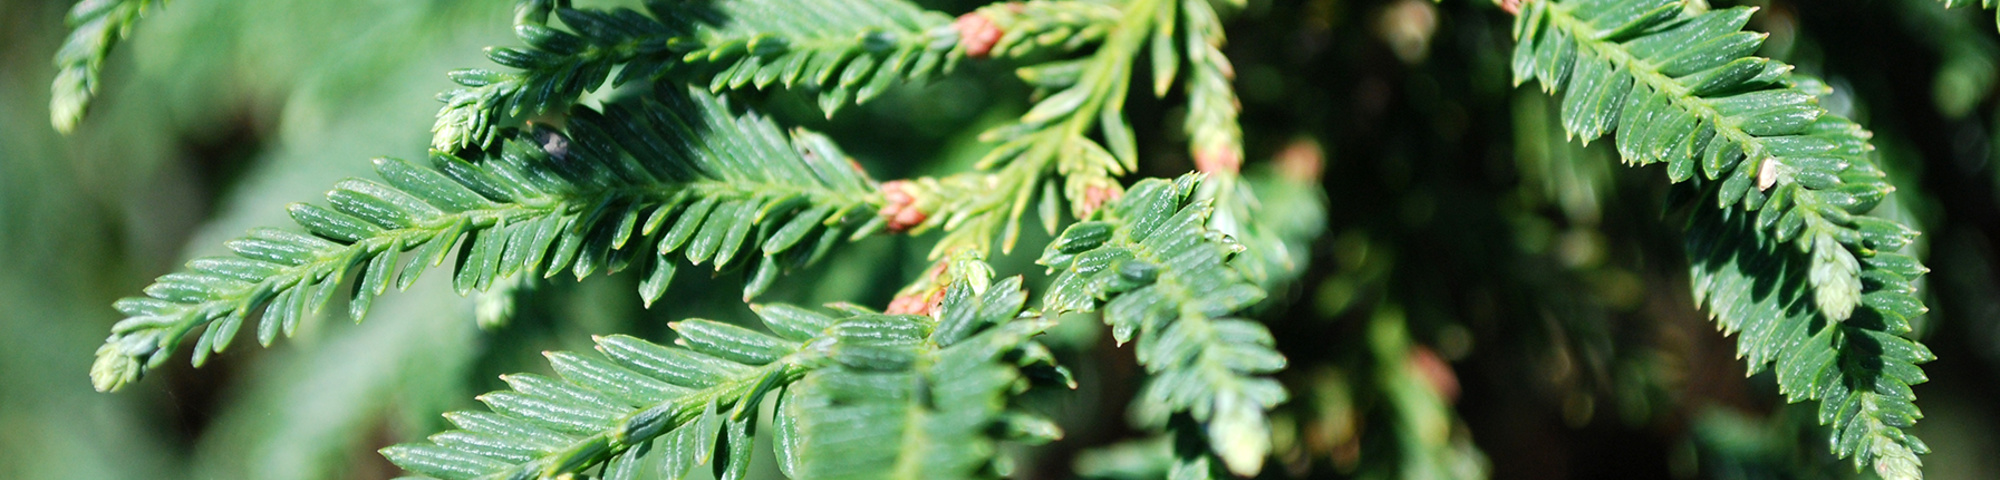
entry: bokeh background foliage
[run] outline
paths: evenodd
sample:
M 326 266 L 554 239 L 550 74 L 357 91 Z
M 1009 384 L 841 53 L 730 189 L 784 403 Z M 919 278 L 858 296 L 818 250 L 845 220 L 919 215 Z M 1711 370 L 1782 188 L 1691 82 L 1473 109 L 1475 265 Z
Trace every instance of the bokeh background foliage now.
M 1552 99 L 1530 88 L 1510 88 L 1508 14 L 1481 0 L 1254 0 L 1228 23 L 1249 156 L 1245 170 L 1308 268 L 1260 312 L 1293 366 L 1280 376 L 1294 396 L 1274 417 L 1278 457 L 1264 477 L 1357 478 L 1821 478 L 1853 474 L 1828 454 L 1808 407 L 1784 406 L 1768 373 L 1743 379 L 1731 344 L 1692 306 L 1677 216 L 1669 215 L 1658 171 L 1620 167 L 1608 145 L 1565 142 Z M 372 156 L 420 158 L 448 69 L 486 65 L 480 47 L 512 44 L 509 2 L 454 0 L 179 0 L 150 16 L 109 60 L 102 96 L 75 135 L 58 136 L 45 119 L 66 1 L 0 1 L 0 259 L 0 478 L 388 478 L 397 472 L 373 450 L 440 429 L 439 412 L 471 406 L 473 394 L 500 387 L 497 373 L 545 370 L 539 351 L 588 348 L 590 334 L 620 333 L 667 341 L 666 321 L 695 317 L 747 322 L 738 276 L 683 275 L 668 302 L 642 310 L 628 276 L 522 286 L 513 296 L 457 297 L 433 274 L 407 293 L 383 297 L 366 324 L 345 323 L 338 314 L 305 323 L 296 340 L 268 350 L 243 346 L 195 371 L 180 360 L 118 395 L 92 394 L 84 373 L 107 325 L 118 319 L 109 302 L 253 226 L 286 224 L 281 204 L 317 199 L 338 177 L 367 176 Z M 1773 34 L 1761 53 L 1828 79 L 1839 93 L 1827 106 L 1875 130 L 1879 159 L 1899 188 L 1894 211 L 1925 231 L 1927 315 L 1916 330 L 1940 357 L 1917 392 L 1928 419 L 1913 430 L 1936 450 L 1924 459 L 1931 478 L 2000 478 L 2000 297 L 1994 239 L 2000 236 L 2000 122 L 1992 97 L 2000 72 L 2000 39 L 1987 12 L 1944 9 L 1933 0 L 1733 1 L 1763 7 L 1749 28 Z M 830 133 L 878 179 L 959 171 L 990 148 L 971 137 L 1022 112 L 1027 91 L 998 65 L 970 63 L 958 73 L 822 119 L 808 102 L 780 93 L 749 96 L 787 121 Z M 1129 428 L 1123 417 L 1140 372 L 1091 318 L 1069 319 L 1048 337 L 1083 388 L 1033 401 L 1064 424 L 1066 441 L 1014 452 L 1020 478 L 1151 478 L 1167 446 Z M 932 237 L 873 239 L 847 246 L 811 271 L 781 279 L 764 301 L 886 303 L 900 282 L 921 273 Z M 1127 109 L 1138 131 L 1143 175 L 1170 176 L 1188 169 L 1179 105 L 1136 94 Z M 1031 271 L 1035 247 L 993 261 L 1002 272 Z M 980 6 L 970 1 L 923 1 L 924 6 L 958 14 Z M 760 478 L 778 478 L 769 458 L 759 458 Z

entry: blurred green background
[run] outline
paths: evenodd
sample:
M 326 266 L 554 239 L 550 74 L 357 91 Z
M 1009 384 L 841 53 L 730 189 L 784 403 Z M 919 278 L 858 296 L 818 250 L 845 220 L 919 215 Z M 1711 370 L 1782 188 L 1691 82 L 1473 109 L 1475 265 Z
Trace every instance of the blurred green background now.
M 1279 457 L 1266 478 L 1428 478 L 1454 471 L 1504 478 L 1822 478 L 1854 475 L 1830 456 L 1808 408 L 1784 406 L 1767 374 L 1744 379 L 1732 345 L 1691 305 L 1676 216 L 1666 214 L 1660 168 L 1626 169 L 1605 146 L 1565 143 L 1547 96 L 1507 78 L 1508 16 L 1483 0 L 1254 0 L 1228 23 L 1250 156 L 1246 172 L 1297 249 L 1303 270 L 1262 313 L 1293 365 L 1281 378 L 1295 395 L 1277 416 Z M 409 292 L 384 297 L 366 324 L 322 317 L 271 350 L 242 345 L 197 371 L 181 360 L 119 394 L 93 394 L 84 373 L 115 314 L 109 303 L 253 226 L 286 224 L 284 203 L 315 200 L 340 177 L 368 175 L 372 156 L 422 156 L 446 70 L 487 64 L 480 47 L 511 44 L 511 2 L 500 0 L 176 0 L 148 17 L 109 60 L 102 95 L 77 134 L 60 136 L 48 125 L 48 91 L 68 1 L 0 0 L 0 478 L 373 479 L 398 475 L 373 449 L 436 431 L 442 410 L 467 407 L 505 371 L 543 371 L 540 350 L 587 347 L 590 334 L 625 333 L 666 341 L 665 321 L 690 317 L 745 320 L 734 274 L 678 281 L 665 305 L 642 311 L 627 277 L 525 285 L 511 295 L 456 297 L 432 275 Z M 2000 235 L 2000 122 L 1992 95 L 2000 75 L 2000 44 L 1989 12 L 1945 10 L 1934 0 L 1766 0 L 1750 28 L 1773 33 L 1764 53 L 1828 78 L 1843 95 L 1827 105 L 1868 125 L 1900 195 L 1884 209 L 1924 229 L 1931 313 L 1916 333 L 1939 354 L 1917 395 L 1928 418 L 1914 430 L 1934 448 L 1925 470 L 1935 479 L 2000 479 L 2000 297 L 1994 239 Z M 1029 93 L 999 65 L 970 64 L 951 77 L 826 119 L 784 93 L 747 95 L 792 123 L 829 132 L 881 179 L 963 169 L 987 147 L 970 139 L 985 126 L 1020 115 Z M 1050 338 L 1084 385 L 1078 392 L 1038 400 L 1070 433 L 1056 445 L 1020 451 L 1019 478 L 1148 477 L 1144 442 L 1121 421 L 1138 369 L 1085 318 L 1069 320 Z M 896 287 L 923 269 L 927 239 L 874 239 L 847 246 L 815 270 L 783 279 L 765 301 L 885 303 Z M 1191 169 L 1179 131 L 1179 100 L 1139 96 L 1130 109 L 1152 176 Z M 1042 237 L 995 263 L 1003 275 L 1040 272 L 1029 261 Z M 977 1 L 919 2 L 957 15 Z

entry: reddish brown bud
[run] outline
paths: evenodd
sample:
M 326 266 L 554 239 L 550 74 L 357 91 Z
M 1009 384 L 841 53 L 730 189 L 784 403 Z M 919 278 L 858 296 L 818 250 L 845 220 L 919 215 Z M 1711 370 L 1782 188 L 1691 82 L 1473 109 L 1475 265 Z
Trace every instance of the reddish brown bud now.
M 910 295 L 900 295 L 892 299 L 890 303 L 884 311 L 887 314 L 897 315 L 920 314 L 924 307 L 923 303 L 924 295 L 916 294 Z
M 1111 186 L 1094 185 L 1086 188 L 1080 201 L 1080 211 L 1086 216 L 1100 209 L 1106 204 L 1122 197 L 1122 189 Z
M 891 302 L 883 313 L 900 315 L 904 314 L 915 315 L 935 316 L 940 308 L 944 293 L 944 289 L 940 288 L 927 293 L 921 292 L 897 296 Z
M 906 209 L 899 212 L 893 217 L 888 220 L 888 228 L 895 231 L 904 231 L 922 224 L 928 218 L 926 214 L 915 209 Z
M 918 282 L 898 293 L 883 312 L 889 314 L 909 314 L 935 316 L 939 309 L 949 282 L 941 281 L 948 268 L 948 262 L 938 262 L 928 269 Z
M 914 202 L 914 198 L 907 190 L 910 182 L 898 180 L 885 183 L 882 187 L 887 205 L 898 207 L 904 207 L 908 206 Z
M 1198 171 L 1211 174 L 1223 173 L 1234 174 L 1240 172 L 1242 161 L 1240 149 L 1232 145 L 1216 145 L 1197 152 L 1194 159 Z
M 979 12 L 975 11 L 959 17 L 954 24 L 955 29 L 959 32 L 961 45 L 969 57 L 976 58 L 984 58 L 988 56 L 993 46 L 1000 40 L 1004 33 L 990 18 Z
M 884 206 L 878 211 L 878 215 L 886 220 L 886 226 L 889 230 L 898 232 L 905 231 L 920 225 L 928 218 L 928 214 L 920 210 L 917 206 L 918 199 L 914 191 L 915 185 L 908 181 L 899 180 L 882 183 L 881 187 L 884 197 Z
M 1520 12 L 1520 7 L 1528 0 L 1496 0 L 1500 8 L 1512 15 L 1518 15 Z

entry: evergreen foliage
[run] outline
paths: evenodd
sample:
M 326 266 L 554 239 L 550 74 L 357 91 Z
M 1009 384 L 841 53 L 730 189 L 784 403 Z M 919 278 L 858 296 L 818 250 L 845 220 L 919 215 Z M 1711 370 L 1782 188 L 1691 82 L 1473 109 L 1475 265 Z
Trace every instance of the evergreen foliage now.
M 997 237 L 1004 251 L 1010 251 L 1019 237 L 1019 220 L 1034 203 L 1041 223 L 1052 234 L 1058 226 L 1061 205 L 1066 202 L 1072 215 L 1081 219 L 1122 193 L 1123 186 L 1113 179 L 1138 169 L 1136 138 L 1124 110 L 1140 51 L 1149 51 L 1156 97 L 1168 94 L 1185 57 L 1191 71 L 1186 80 L 1190 109 L 1186 124 L 1198 152 L 1219 152 L 1241 163 L 1241 133 L 1236 121 L 1239 106 L 1229 82 L 1233 70 L 1218 50 L 1222 41 L 1218 15 L 1208 0 L 1140 0 L 1127 3 L 1114 16 L 1103 7 L 1085 2 L 1035 2 L 989 6 L 976 13 L 1007 29 L 994 48 L 1021 54 L 1027 43 L 1013 43 L 1023 30 L 1040 32 L 1041 44 L 1058 44 L 1066 51 L 1102 35 L 1096 51 L 1083 58 L 1049 61 L 1018 69 L 1016 75 L 1036 89 L 1041 99 L 1015 122 L 991 128 L 980 135 L 980 141 L 998 143 L 975 164 L 978 170 L 940 179 L 923 179 L 931 190 L 970 190 L 978 194 L 952 197 L 936 207 L 942 214 L 929 217 L 916 231 L 942 226 L 948 232 L 933 250 L 932 258 L 965 248 L 984 250 Z M 1050 172 L 1061 177 L 1060 196 Z M 1174 41 L 1182 30 L 1186 51 Z M 1055 34 L 1077 32 L 1068 38 Z
M 66 20 L 72 30 L 57 54 L 55 61 L 59 71 L 52 87 L 51 118 L 56 129 L 63 132 L 74 131 L 97 92 L 104 61 L 115 45 L 130 35 L 135 23 L 150 11 L 162 7 L 165 0 L 85 0 L 77 3 L 68 13 Z
M 1919 454 L 1929 453 L 1928 445 L 1904 431 L 1921 418 L 1910 386 L 1929 379 L 1917 365 L 1936 359 L 1927 347 L 1901 336 L 1910 331 L 1910 320 L 1923 311 L 1911 282 L 1928 271 L 1912 257 L 1882 252 L 1865 260 L 1864 301 L 1848 320 L 1830 320 L 1813 307 L 1808 295 L 1813 258 L 1776 240 L 1755 225 L 1752 215 L 1736 210 L 1696 208 L 1689 223 L 1688 246 L 1696 297 L 1728 333 L 1739 335 L 1739 355 L 1749 359 L 1752 374 L 1769 366 L 1777 378 L 1780 390 L 1794 401 L 1819 400 L 1818 422 L 1832 426 L 1828 444 L 1836 455 L 1854 458 L 1857 468 L 1870 465 L 1883 479 L 1921 479 Z
M 512 29 L 520 45 L 485 50 L 498 69 L 453 70 L 425 160 L 374 159 L 376 178 L 339 180 L 321 203 L 286 207 L 298 229 L 258 228 L 225 244 L 234 255 L 197 258 L 113 306 L 121 313 L 89 371 L 97 391 L 119 390 L 163 365 L 193 335 L 193 365 L 225 351 L 248 322 L 266 347 L 341 300 L 357 322 L 393 284 L 401 291 L 450 259 L 450 284 L 460 296 L 480 292 L 479 324 L 501 330 L 535 280 L 633 270 L 644 306 L 660 301 L 683 263 L 743 274 L 742 301 L 751 302 L 785 274 L 823 260 L 838 243 L 880 233 L 926 234 L 932 268 L 907 285 L 884 312 L 843 302 L 816 309 L 780 304 L 750 305 L 762 328 L 706 318 L 671 322 L 672 346 L 618 333 L 593 336 L 598 353 L 544 352 L 553 372 L 502 375 L 507 388 L 477 397 L 487 410 L 445 413 L 454 429 L 378 450 L 394 464 L 425 479 L 683 478 L 704 465 L 720 480 L 747 479 L 760 432 L 774 446 L 777 471 L 796 479 L 969 479 L 1013 476 L 1008 446 L 1060 440 L 1063 428 L 1028 397 L 1050 386 L 1079 387 L 1045 339 L 1062 315 L 1096 314 L 1145 375 L 1127 416 L 1156 439 L 1092 456 L 1084 472 L 1191 480 L 1248 477 L 1314 467 L 1297 446 L 1361 453 L 1361 411 L 1381 415 L 1404 478 L 1484 477 L 1486 466 L 1453 417 L 1459 387 L 1451 366 L 1417 336 L 1416 304 L 1387 291 L 1439 287 L 1389 276 L 1383 254 L 1368 259 L 1372 224 L 1328 207 L 1324 153 L 1313 140 L 1295 141 L 1299 164 L 1245 171 L 1249 142 L 1223 21 L 1247 6 L 1242 0 L 1037 0 L 988 4 L 956 17 L 904 0 L 648 0 L 641 9 L 577 7 L 568 0 L 520 0 Z M 1919 479 L 1927 445 L 1909 431 L 1920 417 L 1912 387 L 1929 379 L 1919 366 L 1937 357 L 1911 333 L 1924 313 L 1918 231 L 1878 207 L 1895 203 L 1868 129 L 1828 109 L 1833 88 L 1759 52 L 1770 34 L 1743 30 L 1757 10 L 1690 0 L 1496 0 L 1515 17 L 1510 68 L 1516 86 L 1535 80 L 1560 103 L 1560 130 L 1584 144 L 1603 139 L 1628 166 L 1664 165 L 1683 232 L 1694 300 L 1735 343 L 1750 375 L 1769 370 L 1788 403 L 1814 401 L 1832 453 L 1889 480 Z M 831 139 L 743 106 L 750 90 L 787 89 L 826 116 L 983 60 L 1003 64 L 1033 95 L 1020 115 L 983 115 L 970 169 L 879 184 Z M 57 130 L 74 130 L 97 89 L 105 57 L 160 0 L 83 0 L 70 11 L 50 108 Z M 1359 334 L 1335 363 L 1356 371 L 1279 376 L 1295 359 L 1256 315 L 1285 309 L 1299 290 L 1315 290 L 1321 315 L 1344 316 L 1365 287 L 1376 310 L 1357 328 L 1301 328 L 1316 335 Z M 1185 96 L 1162 115 L 1196 171 L 1169 178 L 1129 178 L 1160 170 L 1126 106 L 1140 77 L 1156 97 Z M 1011 252 L 1030 206 L 1051 238 L 1035 263 L 1046 268 L 1040 309 L 1027 308 L 1031 278 L 993 279 L 992 244 Z M 1370 284 L 1300 281 L 1317 245 L 1337 242 L 1334 268 Z M 1429 223 L 1439 200 L 1413 194 L 1394 223 Z M 1422 190 L 1409 186 L 1411 171 L 1385 168 L 1383 191 Z M 1315 242 L 1335 219 L 1355 224 L 1335 242 Z M 1479 310 L 1509 293 L 1468 292 Z M 1396 7 L 1436 15 L 1431 1 Z M 1291 418 L 1323 409 L 1332 420 Z M 1299 339 L 1318 348 L 1341 339 Z
M 1241 128 L 1238 119 L 1241 107 L 1231 82 L 1235 79 L 1234 67 L 1220 49 L 1225 41 L 1222 23 L 1213 3 L 1205 0 L 1183 0 L 1182 4 L 1185 53 L 1189 70 L 1186 85 L 1189 111 L 1185 121 L 1185 130 L 1191 139 L 1189 147 L 1193 155 L 1202 163 L 1221 163 L 1225 165 L 1197 165 L 1200 169 L 1210 172 L 1231 172 L 1242 162 L 1243 154 Z M 1174 30 L 1168 28 L 1156 31 L 1152 46 L 1156 96 L 1164 96 L 1169 89 L 1177 68 L 1173 58 L 1172 37 Z
M 1011 408 L 1009 399 L 1034 384 L 1030 379 L 1067 380 L 1067 374 L 1054 364 L 1047 349 L 1026 339 L 1055 324 L 1033 312 L 1021 313 L 1027 297 L 1017 276 L 981 289 L 985 278 L 964 278 L 949 287 L 935 319 L 925 323 L 929 332 L 924 338 L 849 334 L 834 354 L 836 362 L 807 376 L 796 390 L 789 391 L 779 415 L 781 462 L 797 462 L 782 469 L 795 478 L 856 479 L 936 479 L 993 477 L 1000 439 L 1042 443 L 1061 437 L 1061 430 L 1051 421 L 1028 411 Z
M 1066 199 L 1072 214 L 1082 218 L 1123 189 L 1112 178 L 1137 168 L 1136 140 L 1123 111 L 1136 59 L 1148 40 L 1163 30 L 1169 37 L 1175 17 L 1172 0 L 1140 0 L 1123 6 L 1117 17 L 1096 14 L 1096 8 L 1057 1 L 1047 8 L 1068 3 L 1072 18 L 1115 18 L 1096 51 L 1084 58 L 1046 62 L 1018 70 L 1016 74 L 1045 95 L 1017 121 L 990 129 L 979 135 L 982 142 L 997 142 L 997 146 L 980 159 L 975 170 L 939 180 L 948 188 L 979 192 L 949 199 L 917 231 L 942 225 L 948 232 L 933 250 L 932 257 L 964 248 L 983 250 L 997 237 L 1004 251 L 1010 251 L 1019 237 L 1019 221 L 1032 202 L 1039 202 L 1038 214 L 1043 226 L 1052 232 L 1057 226 L 1060 206 Z M 1064 177 L 1060 198 L 1050 173 Z M 1094 130 L 1104 138 L 1102 143 L 1089 136 Z M 1005 19 L 1012 16 L 995 12 L 986 14 Z
M 91 371 L 99 390 L 116 390 L 166 361 L 185 336 L 202 327 L 193 358 L 196 365 L 223 351 L 259 306 L 266 306 L 257 325 L 258 341 L 266 345 L 327 305 L 339 285 L 353 274 L 351 315 L 358 320 L 391 283 L 406 289 L 426 270 L 457 253 L 452 282 L 460 293 L 489 288 L 497 279 L 535 274 L 550 278 L 567 271 L 580 279 L 599 271 L 610 273 L 636 266 L 646 271 L 639 291 L 648 304 L 662 295 L 678 268 L 677 252 L 693 264 L 712 263 L 717 271 L 748 264 L 753 272 L 744 291 L 746 299 L 765 289 L 781 270 L 812 262 L 845 236 L 865 232 L 856 215 L 877 205 L 870 180 L 826 140 L 806 131 L 786 136 L 771 120 L 700 92 L 663 92 L 636 105 L 613 105 L 601 113 L 580 107 L 572 113 L 566 133 L 542 128 L 513 136 L 502 150 L 477 162 L 437 153 L 427 165 L 386 158 L 375 161 L 381 183 L 350 178 L 328 193 L 329 207 L 295 203 L 288 210 L 308 234 L 262 227 L 228 244 L 237 256 L 193 259 L 186 270 L 162 276 L 140 296 L 119 301 L 117 307 L 129 317 L 115 326 Z
M 1137 399 L 1142 422 L 1154 427 L 1167 426 L 1170 415 L 1187 413 L 1199 425 L 1183 425 L 1180 429 L 1200 429 L 1208 447 L 1223 465 L 1213 465 L 1206 452 L 1179 452 L 1174 478 L 1211 478 L 1213 467 L 1224 466 L 1240 476 L 1257 474 L 1270 450 L 1267 410 L 1286 399 L 1284 387 L 1264 376 L 1285 368 L 1286 358 L 1271 348 L 1273 340 L 1263 325 L 1231 316 L 1265 297 L 1263 291 L 1247 281 L 1226 262 L 1241 247 L 1224 237 L 1219 238 L 1205 225 L 1214 208 L 1206 202 L 1192 202 L 1197 176 L 1184 176 L 1174 182 L 1150 178 L 1135 185 L 1128 195 L 1087 220 L 1070 227 L 1050 245 L 1039 262 L 1059 273 L 1044 301 L 1048 310 L 1060 312 L 1101 310 L 1119 344 L 1137 340 L 1135 355 L 1154 377 Z
M 1515 30 L 1518 43 L 1513 64 L 1518 83 L 1538 78 L 1546 90 L 1564 92 L 1562 119 L 1565 129 L 1586 143 L 1616 131 L 1616 148 L 1629 165 L 1666 163 L 1669 180 L 1703 185 L 1721 213 L 1697 207 L 1696 219 L 1722 214 L 1734 226 L 1755 228 L 1748 233 L 1697 220 L 1689 233 L 1691 245 L 1723 244 L 1714 251 L 1694 247 L 1696 293 L 1729 333 L 1741 332 L 1738 349 L 1755 373 L 1775 361 L 1785 393 L 1793 400 L 1821 399 L 1824 422 L 1834 425 L 1833 451 L 1890 478 L 1915 478 L 1923 443 L 1900 431 L 1918 418 L 1907 385 L 1925 380 L 1914 364 L 1930 360 L 1929 352 L 1899 335 L 1908 332 L 1908 320 L 1927 311 L 1906 286 L 1923 269 L 1909 257 L 1893 253 L 1912 241 L 1917 232 L 1893 220 L 1866 216 L 1893 190 L 1869 158 L 1871 133 L 1817 105 L 1828 89 L 1816 79 L 1793 73 L 1791 65 L 1751 55 L 1767 35 L 1739 31 L 1755 10 L 1747 7 L 1708 11 L 1671 0 L 1624 1 L 1584 0 L 1533 2 L 1524 6 Z M 1750 281 L 1710 271 L 1729 264 L 1737 246 L 1750 250 L 1787 245 L 1801 255 L 1769 269 L 1764 261 L 1737 263 L 1755 269 L 1754 278 L 1800 296 L 1768 297 L 1769 287 L 1745 291 Z M 1810 304 L 1790 302 L 1809 294 Z
M 747 0 L 726 2 L 648 2 L 649 14 L 621 8 L 609 11 L 538 2 L 523 3 L 516 31 L 525 46 L 489 48 L 490 59 L 517 72 L 471 69 L 454 71 L 451 78 L 464 87 L 440 95 L 446 106 L 439 112 L 432 146 L 445 151 L 488 146 L 519 119 L 561 112 L 607 82 L 614 87 L 637 80 L 651 84 L 684 69 L 683 77 L 706 78 L 711 91 L 777 85 L 814 91 L 829 117 L 844 103 L 868 101 L 897 83 L 925 80 L 949 69 L 962 55 L 948 17 L 899 0 Z M 547 24 L 551 11 L 565 29 Z
M 560 352 L 547 354 L 559 378 L 524 373 L 504 377 L 513 389 L 480 396 L 492 412 L 462 411 L 446 415 L 459 429 L 432 435 L 429 442 L 399 445 L 382 450 L 396 465 L 436 479 L 545 478 L 596 472 L 604 478 L 682 478 L 694 465 L 712 465 L 718 479 L 740 479 L 748 467 L 764 398 L 778 399 L 771 422 L 782 469 L 798 478 L 977 478 L 989 474 L 999 440 L 1022 435 L 1049 435 L 1047 421 L 1026 413 L 1008 414 L 1008 398 L 1029 386 L 1019 369 L 1053 367 L 1044 349 L 1028 339 L 1053 324 L 1032 313 L 1020 316 L 1026 297 L 1017 276 L 978 291 L 986 279 L 955 283 L 938 316 L 886 315 L 851 308 L 841 317 L 783 304 L 754 307 L 770 334 L 699 318 L 675 324 L 676 348 L 624 336 L 597 338 L 599 356 Z

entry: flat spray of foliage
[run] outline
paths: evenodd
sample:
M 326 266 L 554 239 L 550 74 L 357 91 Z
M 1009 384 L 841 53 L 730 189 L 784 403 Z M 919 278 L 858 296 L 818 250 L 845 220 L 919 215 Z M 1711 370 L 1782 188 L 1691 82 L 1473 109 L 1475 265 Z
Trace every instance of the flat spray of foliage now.
M 787 272 L 825 257 L 850 238 L 941 229 L 933 274 L 914 283 L 914 302 L 892 315 L 845 303 L 822 310 L 777 304 L 754 305 L 765 331 L 709 320 L 678 321 L 671 347 L 619 334 L 596 338 L 597 353 L 548 352 L 554 375 L 503 376 L 510 388 L 478 397 L 490 410 L 447 413 L 455 429 L 381 451 L 409 472 L 436 478 L 679 477 L 701 464 L 727 480 L 743 476 L 758 434 L 771 438 L 781 470 L 796 478 L 975 478 L 1005 474 L 1000 442 L 1047 442 L 1061 437 L 1054 423 L 1014 402 L 1029 389 L 1075 385 L 1036 337 L 1062 313 L 1099 312 L 1119 344 L 1127 343 L 1150 378 L 1135 407 L 1139 425 L 1173 434 L 1173 479 L 1256 475 L 1271 452 L 1270 411 L 1289 396 L 1273 375 L 1288 365 L 1265 326 L 1243 316 L 1298 267 L 1256 221 L 1256 200 L 1234 176 L 1244 153 L 1229 60 L 1222 55 L 1222 18 L 1242 6 L 1222 0 L 1039 1 L 991 5 L 957 18 L 898 0 L 742 0 L 647 3 L 645 10 L 574 8 L 562 0 L 526 0 L 516 10 L 518 45 L 487 50 L 498 67 L 451 72 L 457 87 L 442 94 L 430 159 L 376 159 L 377 178 L 338 181 L 324 203 L 289 206 L 299 229 L 258 229 L 228 244 L 234 255 L 196 259 L 115 306 L 123 313 L 90 373 L 98 390 L 117 390 L 159 367 L 191 339 L 195 365 L 226 349 L 247 322 L 266 346 L 346 292 L 349 315 L 359 320 L 375 297 L 447 261 L 458 292 L 485 291 L 516 277 L 637 271 L 646 304 L 662 298 L 680 267 L 743 270 L 746 302 Z M 1927 270 L 1901 250 L 1917 232 L 1869 213 L 1892 191 L 1871 160 L 1868 131 L 1818 106 L 1830 89 L 1780 62 L 1753 56 L 1766 35 L 1742 30 L 1753 8 L 1714 9 L 1674 0 L 1541 0 L 1519 3 L 1513 73 L 1562 98 L 1561 126 L 1583 143 L 1608 137 L 1628 165 L 1662 164 L 1689 212 L 1686 233 L 1696 299 L 1737 341 L 1752 373 L 1771 368 L 1788 400 L 1817 402 L 1834 452 L 1891 479 L 1918 478 L 1925 444 L 1903 431 L 1920 417 L 1911 391 L 1931 353 L 1903 335 L 1924 311 L 1912 282 Z M 946 75 L 966 61 L 1008 62 L 1037 95 L 1031 109 L 980 136 L 995 147 L 969 171 L 889 183 L 875 182 L 826 137 L 780 124 L 729 99 L 736 91 L 774 89 L 802 93 L 828 115 L 892 89 Z M 157 1 L 85 0 L 69 16 L 76 30 L 60 53 L 53 119 L 73 129 L 95 89 L 105 55 Z M 1139 63 L 1148 63 L 1154 96 L 1185 93 L 1188 150 L 1207 174 L 1124 182 L 1142 163 L 1124 108 Z M 1052 281 L 1034 310 L 1019 276 L 996 282 L 981 258 L 994 244 L 1011 251 L 1030 207 L 1051 234 L 1072 216 L 1039 257 Z M 583 100 L 610 88 L 625 92 L 598 107 Z
M 86 113 L 92 98 L 97 93 L 104 62 L 115 45 L 131 34 L 134 26 L 148 11 L 160 8 L 165 0 L 84 0 L 75 5 L 65 18 L 72 31 L 57 54 L 55 62 L 59 69 L 52 88 L 51 111 L 52 124 L 60 131 L 69 132 L 75 129 Z
M 1924 346 L 1899 336 L 1910 331 L 1909 319 L 1925 313 L 1910 280 L 1928 271 L 1912 257 L 1895 253 L 1913 240 L 1915 231 L 1893 220 L 1867 216 L 1892 190 L 1869 157 L 1868 131 L 1816 105 L 1829 91 L 1818 80 L 1795 73 L 1790 65 L 1753 55 L 1767 35 L 1740 31 L 1755 9 L 1745 7 L 1708 11 L 1670 0 L 1529 2 L 1518 17 L 1513 67 L 1518 81 L 1539 80 L 1546 90 L 1563 94 L 1562 119 L 1565 129 L 1585 143 L 1612 134 L 1621 158 L 1633 165 L 1666 163 L 1668 177 L 1690 193 L 1688 241 L 1696 297 L 1728 333 L 1738 334 L 1739 352 L 1754 372 L 1773 366 L 1781 389 L 1791 401 L 1820 400 L 1819 422 L 1832 426 L 1832 451 L 1889 478 L 1918 478 L 1923 442 L 1903 431 L 1920 418 L 1909 386 L 1927 380 L 1916 364 L 1935 359 Z

